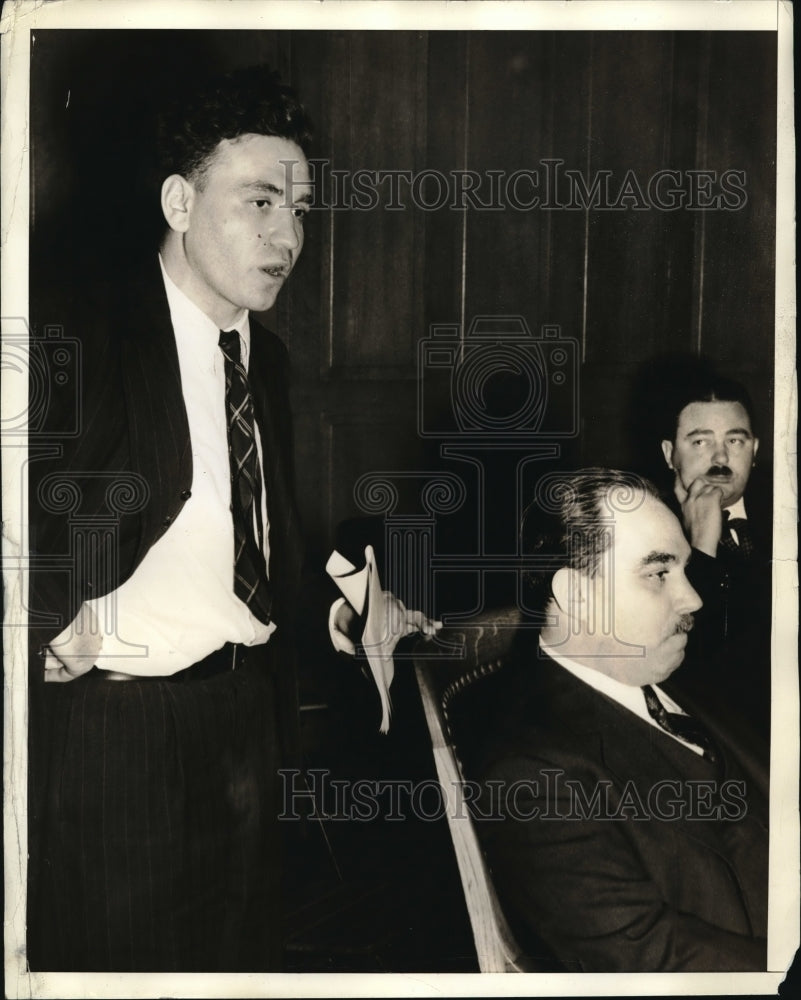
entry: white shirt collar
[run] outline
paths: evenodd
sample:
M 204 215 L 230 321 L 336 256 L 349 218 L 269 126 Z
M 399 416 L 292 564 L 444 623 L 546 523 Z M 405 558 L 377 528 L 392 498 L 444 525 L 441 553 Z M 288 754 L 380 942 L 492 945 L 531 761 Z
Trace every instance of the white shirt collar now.
M 540 637 L 540 650 L 578 679 L 633 713 L 654 728 L 659 729 L 658 723 L 651 718 L 642 688 L 629 684 L 625 684 L 609 676 L 559 654 L 553 647 L 545 644 Z M 679 705 L 656 684 L 650 685 L 668 712 L 678 712 L 686 716 L 684 709 Z M 678 736 L 670 737 L 700 756 L 704 751 L 693 743 L 689 743 Z
M 577 678 L 633 713 L 653 727 L 659 728 L 654 719 L 649 715 L 642 687 L 625 684 L 595 669 L 579 663 L 560 654 L 552 647 L 548 646 L 540 637 L 539 646 L 541 651 Z M 657 693 L 658 698 L 667 711 L 685 714 L 682 708 L 657 685 L 652 683 L 651 688 Z M 687 746 L 698 754 L 703 754 L 700 748 L 677 737 L 672 737 L 682 744 Z
M 171 317 L 177 338 L 181 338 L 182 332 L 191 330 L 193 337 L 198 338 L 210 354 L 213 350 L 215 357 L 219 344 L 220 329 L 216 325 L 172 280 L 165 267 L 161 254 L 158 254 Z M 242 309 L 235 322 L 225 328 L 235 329 L 240 333 L 241 355 L 244 369 L 248 369 L 250 342 L 249 314 L 247 309 Z
M 747 519 L 746 509 L 743 496 L 727 509 L 730 519 L 736 518 Z
M 549 646 L 540 639 L 540 648 L 542 652 L 583 682 L 629 710 L 651 725 L 659 728 L 656 722 L 651 718 L 642 688 L 632 684 L 626 684 L 583 664 L 557 653 L 553 646 Z M 670 712 L 678 712 L 685 716 L 685 710 L 678 704 L 656 684 L 651 684 L 665 708 Z M 702 752 L 699 748 L 675 736 L 681 743 L 698 753 Z
M 625 684 L 600 671 L 577 662 L 562 655 L 555 649 L 540 639 L 540 650 L 579 679 L 624 707 L 645 718 L 647 711 L 642 690 L 639 686 Z M 662 692 L 659 696 L 664 697 Z

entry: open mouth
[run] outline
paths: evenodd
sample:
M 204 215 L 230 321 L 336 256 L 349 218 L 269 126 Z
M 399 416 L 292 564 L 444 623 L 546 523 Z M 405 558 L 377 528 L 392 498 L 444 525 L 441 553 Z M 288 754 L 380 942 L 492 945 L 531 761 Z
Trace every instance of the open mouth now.
M 280 264 L 260 268 L 261 271 L 271 277 L 278 279 L 284 279 L 288 276 L 289 269 L 286 265 Z

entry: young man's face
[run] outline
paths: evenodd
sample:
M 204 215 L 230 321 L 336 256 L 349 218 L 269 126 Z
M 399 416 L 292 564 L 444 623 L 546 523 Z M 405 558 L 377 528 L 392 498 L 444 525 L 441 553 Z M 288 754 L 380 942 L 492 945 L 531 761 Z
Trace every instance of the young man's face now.
M 638 509 L 616 513 L 614 524 L 613 544 L 602 557 L 601 573 L 585 584 L 596 606 L 594 619 L 587 630 L 588 655 L 581 657 L 583 662 L 627 684 L 639 686 L 664 681 L 682 662 L 693 613 L 701 607 L 701 601 L 685 576 L 685 568 L 691 551 L 678 521 L 665 505 L 649 495 L 645 495 Z M 602 623 L 613 623 L 613 635 L 605 628 Z M 622 643 L 628 645 L 631 655 L 623 655 Z
M 740 402 L 712 401 L 690 403 L 679 413 L 675 442 L 663 441 L 662 448 L 668 466 L 675 471 L 685 491 L 697 478 L 721 490 L 721 508 L 729 507 L 743 496 L 758 447 L 758 440 L 753 436 L 750 420 L 744 407 Z
M 221 328 L 232 322 L 243 307 L 258 312 L 270 309 L 303 248 L 303 221 L 311 200 L 308 163 L 297 144 L 279 137 L 249 134 L 234 140 L 222 140 L 214 153 L 202 178 L 194 184 L 184 242 L 189 287 L 184 290 Z

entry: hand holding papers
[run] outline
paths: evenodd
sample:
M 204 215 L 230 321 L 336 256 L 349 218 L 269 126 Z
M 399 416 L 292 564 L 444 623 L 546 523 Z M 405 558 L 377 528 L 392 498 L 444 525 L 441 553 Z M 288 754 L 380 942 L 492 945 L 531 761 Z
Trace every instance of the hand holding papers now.
M 408 611 L 403 603 L 390 592 L 382 590 L 373 547 L 368 545 L 365 549 L 365 566 L 359 570 L 338 552 L 333 552 L 326 566 L 327 571 L 357 614 L 364 619 L 364 628 L 361 640 L 381 700 L 382 716 L 380 731 L 385 734 L 388 730 L 391 705 L 389 690 L 394 674 L 393 652 L 401 639 L 418 631 L 426 635 L 433 635 L 442 623 L 432 621 L 419 611 Z

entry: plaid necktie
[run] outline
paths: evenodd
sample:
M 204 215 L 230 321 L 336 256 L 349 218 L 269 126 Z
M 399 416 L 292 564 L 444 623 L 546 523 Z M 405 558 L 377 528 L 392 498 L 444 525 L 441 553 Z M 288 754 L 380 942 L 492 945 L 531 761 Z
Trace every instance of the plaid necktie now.
M 730 518 L 729 510 L 724 510 L 721 536 L 720 541 L 721 546 L 741 559 L 749 559 L 754 555 L 755 549 L 747 520 L 743 518 Z M 736 538 L 732 533 L 732 528 L 736 533 Z
M 247 374 L 241 362 L 239 334 L 237 330 L 221 331 L 219 343 L 224 357 L 229 454 L 231 481 L 231 506 L 234 529 L 234 593 L 248 605 L 255 617 L 265 624 L 270 623 L 271 597 L 264 554 L 264 536 L 261 512 L 262 479 L 256 442 L 253 404 Z
M 739 544 L 739 548 L 744 557 L 748 558 L 754 554 L 754 546 L 747 520 L 744 518 L 729 518 L 727 523 L 730 530 L 736 531 L 736 537 Z
M 666 732 L 696 746 L 703 751 L 703 757 L 713 763 L 717 763 L 718 756 L 711 735 L 700 722 L 680 713 L 668 712 L 651 686 L 647 685 L 642 688 L 649 714 L 657 723 Z

